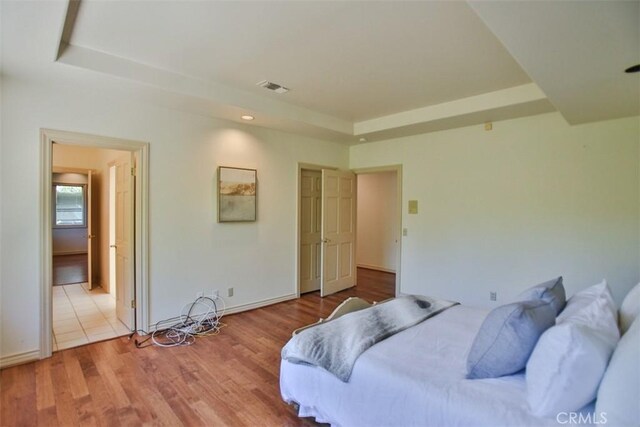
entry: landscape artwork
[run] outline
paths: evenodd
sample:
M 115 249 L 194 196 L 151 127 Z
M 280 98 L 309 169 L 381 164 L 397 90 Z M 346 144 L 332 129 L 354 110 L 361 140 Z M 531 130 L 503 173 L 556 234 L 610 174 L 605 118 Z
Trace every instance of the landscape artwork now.
M 256 193 L 257 171 L 253 169 L 246 169 L 220 166 L 218 169 L 218 222 L 245 222 L 256 221 Z

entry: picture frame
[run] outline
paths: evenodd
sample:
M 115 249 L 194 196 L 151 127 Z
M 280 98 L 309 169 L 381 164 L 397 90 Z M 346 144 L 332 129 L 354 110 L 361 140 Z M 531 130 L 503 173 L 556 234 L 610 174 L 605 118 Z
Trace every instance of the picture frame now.
M 257 169 L 251 169 L 223 166 L 219 166 L 217 173 L 217 191 L 218 195 L 217 212 L 217 221 L 220 223 L 231 222 L 255 222 L 257 215 Z

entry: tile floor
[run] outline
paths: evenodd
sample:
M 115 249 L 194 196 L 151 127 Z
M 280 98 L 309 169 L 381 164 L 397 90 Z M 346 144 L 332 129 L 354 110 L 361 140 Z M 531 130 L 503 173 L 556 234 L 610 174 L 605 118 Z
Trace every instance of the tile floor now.
M 53 352 L 107 339 L 129 334 L 129 329 L 117 319 L 115 299 L 100 287 L 90 290 L 85 289 L 86 284 L 74 284 L 53 287 Z

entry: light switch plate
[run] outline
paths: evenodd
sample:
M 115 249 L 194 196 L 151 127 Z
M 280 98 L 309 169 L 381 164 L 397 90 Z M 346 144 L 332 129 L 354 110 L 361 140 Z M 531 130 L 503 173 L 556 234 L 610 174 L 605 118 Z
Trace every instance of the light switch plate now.
M 408 213 L 411 214 L 417 214 L 418 212 L 418 201 L 416 200 L 409 200 L 408 205 Z

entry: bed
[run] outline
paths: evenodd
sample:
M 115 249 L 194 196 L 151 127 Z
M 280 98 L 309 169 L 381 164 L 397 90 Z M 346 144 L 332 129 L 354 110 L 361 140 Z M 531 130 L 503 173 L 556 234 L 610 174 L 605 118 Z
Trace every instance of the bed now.
M 321 367 L 281 360 L 280 392 L 284 401 L 297 407 L 299 417 L 313 417 L 316 421 L 339 426 L 556 426 L 569 423 L 569 416 L 580 417 L 581 425 L 602 422 L 594 417 L 595 403 L 591 402 L 577 411 L 552 417 L 540 417 L 533 414 L 527 402 L 527 386 L 524 372 L 495 378 L 466 380 L 466 358 L 473 341 L 489 310 L 458 305 L 375 344 L 360 355 L 355 364 L 348 382 L 344 382 Z

